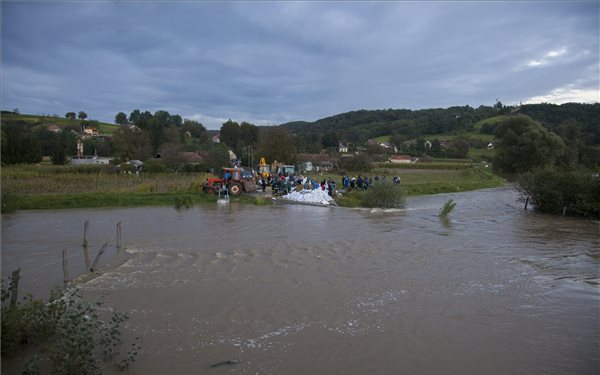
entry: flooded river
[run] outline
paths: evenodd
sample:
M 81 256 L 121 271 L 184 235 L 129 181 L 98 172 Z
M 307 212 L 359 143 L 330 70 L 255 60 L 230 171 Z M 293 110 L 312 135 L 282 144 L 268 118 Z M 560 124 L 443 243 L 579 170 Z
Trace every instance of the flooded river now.
M 83 223 L 90 220 L 89 240 L 92 259 L 103 241 L 114 242 L 116 222 L 122 221 L 123 247 L 118 254 L 111 248 L 101 257 L 101 273 L 81 285 L 84 295 L 130 313 L 126 336 L 142 338 L 143 352 L 130 370 L 136 374 L 587 374 L 599 374 L 600 317 L 600 225 L 593 221 L 542 215 L 524 209 L 511 187 L 464 193 L 410 198 L 406 210 L 390 212 L 294 205 L 257 206 L 232 204 L 177 211 L 171 207 L 98 210 L 24 211 L 2 217 L 2 276 L 21 266 L 23 288 L 41 296 L 51 284 L 63 283 L 61 249 L 68 249 L 70 274 L 83 273 L 82 241 Z M 437 212 L 450 197 L 457 203 L 448 223 L 441 223 Z

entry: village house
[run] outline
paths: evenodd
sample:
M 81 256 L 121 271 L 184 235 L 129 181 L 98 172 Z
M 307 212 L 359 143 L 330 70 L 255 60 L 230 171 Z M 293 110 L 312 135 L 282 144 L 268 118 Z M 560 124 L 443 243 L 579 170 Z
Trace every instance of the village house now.
M 47 131 L 48 130 L 52 132 L 57 133 L 62 131 L 62 129 L 56 125 L 51 125 L 47 127 Z
M 341 142 L 339 143 L 338 152 L 343 153 L 348 153 L 348 145 L 344 143 Z
M 297 156 L 301 166 L 303 170 L 307 172 L 316 171 L 331 171 L 337 169 L 337 159 L 330 156 L 323 152 L 318 154 L 298 154 Z M 348 155 L 349 154 L 345 154 L 341 156 Z
M 99 132 L 97 128 L 91 127 L 89 128 L 85 127 L 87 128 L 83 129 L 83 133 L 87 135 L 95 137 L 98 136 Z

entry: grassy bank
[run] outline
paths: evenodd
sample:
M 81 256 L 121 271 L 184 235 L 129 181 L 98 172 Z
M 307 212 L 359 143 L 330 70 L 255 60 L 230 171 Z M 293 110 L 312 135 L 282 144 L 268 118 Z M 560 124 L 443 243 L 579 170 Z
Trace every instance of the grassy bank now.
M 99 167 L 96 171 L 68 166 L 50 166 L 28 165 L 26 166 L 4 166 L 1 172 L 3 211 L 8 212 L 13 210 L 40 209 L 153 206 L 160 205 L 182 207 L 215 202 L 216 196 L 202 193 L 202 184 L 208 176 L 207 174 L 153 174 L 144 173 L 140 176 L 110 173 L 108 169 Z M 473 167 L 457 169 L 450 163 L 450 169 L 425 170 L 421 169 L 376 168 L 369 176 L 400 176 L 405 194 L 409 196 L 463 191 L 501 186 L 505 180 L 492 174 L 487 168 Z M 265 200 L 255 196 L 242 194 L 242 196 L 231 200 L 255 204 L 265 204 Z M 350 196 L 340 199 L 340 205 L 355 206 L 357 201 Z M 331 177 L 341 186 L 341 175 L 320 175 L 312 177 L 319 180 Z M 357 192 L 355 198 L 362 194 Z
M 449 170 L 404 170 L 392 169 L 382 174 L 387 176 L 396 175 L 400 177 L 403 191 L 406 196 L 412 196 L 467 191 L 480 189 L 498 187 L 505 184 L 505 180 L 491 173 L 490 168 L 476 167 L 458 170 L 451 169 Z M 354 207 L 360 206 L 362 192 L 353 192 L 344 196 L 336 200 L 340 206 Z

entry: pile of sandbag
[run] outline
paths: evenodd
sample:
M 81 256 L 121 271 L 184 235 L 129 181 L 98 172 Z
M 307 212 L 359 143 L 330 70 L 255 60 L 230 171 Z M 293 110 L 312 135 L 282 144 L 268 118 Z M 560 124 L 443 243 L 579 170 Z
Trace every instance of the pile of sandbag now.
M 321 189 L 309 190 L 304 189 L 300 191 L 293 191 L 288 194 L 283 196 L 282 198 L 294 201 L 300 202 L 321 204 L 325 205 L 329 205 L 333 201 L 332 197 L 328 195 L 327 191 Z

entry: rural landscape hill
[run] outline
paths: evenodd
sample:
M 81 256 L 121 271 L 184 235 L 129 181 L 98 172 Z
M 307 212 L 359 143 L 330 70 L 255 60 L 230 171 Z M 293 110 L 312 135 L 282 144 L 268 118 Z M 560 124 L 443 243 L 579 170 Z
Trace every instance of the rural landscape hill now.
M 493 135 L 495 126 L 509 115 L 520 114 L 527 115 L 555 133 L 559 133 L 561 127 L 567 123 L 573 123 L 578 127 L 586 144 L 596 146 L 600 145 L 600 103 L 591 104 L 569 103 L 560 105 L 550 104 L 533 104 L 517 106 L 504 106 L 499 102 L 494 106 L 482 106 L 475 108 L 469 106 L 415 110 L 399 109 L 371 110 L 359 110 L 335 115 L 311 122 L 301 121 L 288 122 L 280 125 L 287 128 L 296 136 L 309 138 L 319 136 L 329 142 L 331 147 L 337 146 L 336 142 L 340 140 L 358 143 L 363 143 L 370 139 L 381 137 L 389 137 L 394 134 L 400 134 L 407 139 L 413 139 L 421 137 L 436 137 L 440 139 L 461 135 L 471 139 L 476 138 L 485 141 Z

